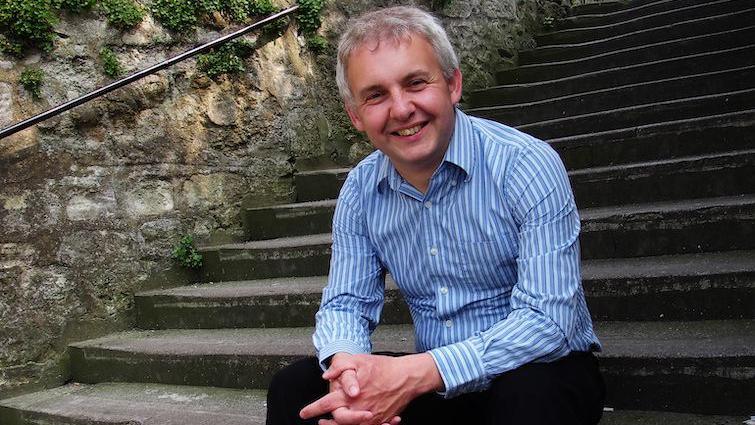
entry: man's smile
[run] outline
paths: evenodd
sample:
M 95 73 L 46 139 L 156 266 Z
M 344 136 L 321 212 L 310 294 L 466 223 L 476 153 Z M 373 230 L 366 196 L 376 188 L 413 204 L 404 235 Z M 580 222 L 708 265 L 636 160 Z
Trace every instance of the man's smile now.
M 427 123 L 421 123 L 411 127 L 402 129 L 392 132 L 392 134 L 405 137 L 414 135 L 421 131 L 422 129 L 426 124 Z

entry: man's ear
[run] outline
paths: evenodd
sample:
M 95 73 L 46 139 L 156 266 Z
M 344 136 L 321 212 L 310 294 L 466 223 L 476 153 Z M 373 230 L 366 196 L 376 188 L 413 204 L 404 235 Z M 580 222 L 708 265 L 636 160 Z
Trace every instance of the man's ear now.
M 460 69 L 456 68 L 453 72 L 452 76 L 447 81 L 451 98 L 453 104 L 460 102 L 462 94 L 462 82 L 463 78 Z
M 360 131 L 364 131 L 364 126 L 362 121 L 358 114 L 355 110 L 355 106 L 349 101 L 345 101 L 344 104 L 345 109 L 352 123 L 356 130 Z

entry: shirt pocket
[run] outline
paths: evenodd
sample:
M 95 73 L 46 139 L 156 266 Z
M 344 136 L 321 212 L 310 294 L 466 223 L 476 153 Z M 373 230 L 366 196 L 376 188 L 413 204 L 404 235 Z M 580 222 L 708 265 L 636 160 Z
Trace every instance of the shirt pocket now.
M 502 281 L 505 274 L 503 269 L 506 267 L 506 258 L 499 241 L 476 241 L 470 242 L 468 241 L 459 243 L 459 249 L 460 269 L 464 283 L 473 287 L 488 288 L 492 286 L 498 286 Z

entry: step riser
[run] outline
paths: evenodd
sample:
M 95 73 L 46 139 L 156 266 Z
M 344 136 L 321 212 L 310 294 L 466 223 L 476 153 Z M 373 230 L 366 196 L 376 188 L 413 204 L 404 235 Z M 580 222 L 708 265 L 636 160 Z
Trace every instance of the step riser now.
M 683 22 L 673 26 L 662 27 L 624 37 L 620 37 L 602 42 L 580 45 L 571 45 L 567 47 L 543 47 L 519 53 L 519 65 L 528 65 L 549 62 L 570 60 L 617 51 L 618 50 L 648 45 L 649 44 L 715 33 L 736 28 L 741 28 L 751 25 L 755 19 L 755 11 L 749 10 L 739 13 L 714 17 L 688 22 Z
M 649 409 L 686 411 L 712 413 L 747 414 L 753 386 L 752 379 L 728 379 L 694 374 L 688 375 L 672 371 L 690 368 L 708 370 L 745 360 L 739 359 L 726 361 L 687 359 L 682 360 L 652 359 L 637 361 L 633 359 L 601 359 L 601 366 L 607 382 L 609 398 L 608 405 L 626 409 Z M 118 355 L 100 350 L 83 350 L 75 348 L 70 351 L 74 381 L 85 383 L 108 382 L 149 382 L 166 384 L 195 385 L 234 388 L 267 388 L 274 372 L 301 357 L 273 355 L 263 356 L 228 355 L 208 356 L 186 356 L 152 355 L 147 358 L 136 356 Z M 709 399 L 702 403 L 689 403 L 691 394 L 703 394 Z M 754 367 L 752 359 L 746 359 L 747 364 L 742 366 Z M 677 394 L 679 399 L 669 399 L 668 394 Z
M 651 62 L 672 58 L 677 58 L 702 53 L 719 51 L 723 45 L 730 49 L 750 45 L 755 37 L 755 26 L 750 28 L 728 31 L 723 33 L 698 38 L 667 43 L 660 46 L 650 46 L 608 54 L 597 57 L 561 63 L 553 63 L 536 65 L 501 71 L 496 74 L 498 83 L 502 85 L 540 82 L 553 80 L 566 77 L 582 75 L 587 73 Z
M 651 82 L 669 78 L 720 71 L 742 67 L 755 65 L 755 45 L 733 51 L 685 58 L 657 63 L 653 63 L 633 68 L 621 68 L 613 71 L 584 76 L 579 78 L 557 81 L 546 84 L 540 84 L 529 87 L 501 87 L 479 92 L 474 92 L 467 96 L 467 101 L 470 107 L 500 106 L 531 102 L 625 85 Z
M 297 174 L 294 178 L 294 183 L 297 190 L 297 202 L 305 202 L 318 201 L 332 199 L 337 199 L 340 188 L 345 180 L 347 175 L 346 171 L 338 173 L 307 174 L 305 175 Z
M 618 13 L 612 13 L 608 10 L 603 11 L 602 8 L 599 12 L 590 14 L 575 14 L 565 19 L 558 21 L 556 30 L 564 30 L 580 28 L 585 28 L 604 25 L 620 24 L 631 19 L 643 17 L 671 10 L 678 10 L 679 8 L 708 3 L 706 0 L 675 0 L 671 1 L 659 1 L 641 8 L 636 7 L 633 1 L 632 8 L 626 9 Z M 543 34 L 537 38 L 538 41 L 542 37 L 547 37 L 549 34 Z
M 583 27 L 579 29 L 568 31 L 558 31 L 536 37 L 537 46 L 541 46 L 582 43 L 609 38 L 638 31 L 649 30 L 663 26 L 673 25 L 687 21 L 735 12 L 752 7 L 752 3 L 744 0 L 734 0 L 721 3 L 697 5 L 696 7 L 685 7 L 681 4 L 670 10 L 667 9 L 664 13 L 644 14 L 641 19 L 634 20 L 627 18 L 619 22 L 611 24 L 604 24 L 597 28 Z
M 593 320 L 632 321 L 662 320 L 666 321 L 699 320 L 755 319 L 755 272 L 743 272 L 696 276 L 622 279 L 584 279 L 583 284 Z M 321 293 L 305 293 L 293 295 L 274 295 L 240 299 L 197 300 L 165 297 L 136 297 L 137 326 L 142 329 L 205 329 L 315 326 L 314 318 L 320 303 Z M 389 288 L 386 292 L 381 324 L 411 324 L 410 314 L 398 290 Z
M 725 157 L 717 160 L 701 161 L 696 164 L 677 164 L 630 170 L 617 170 L 609 172 L 573 175 L 570 178 L 577 204 L 581 208 L 642 203 L 665 200 L 675 200 L 736 195 L 752 192 L 755 187 L 755 155 L 751 154 L 743 157 Z M 246 221 L 255 224 L 254 228 L 267 229 L 265 234 L 256 233 L 251 235 L 251 240 L 300 235 L 326 233 L 330 233 L 334 206 L 303 209 L 302 214 L 281 214 L 276 221 L 275 214 L 279 209 L 259 210 L 247 212 Z
M 583 259 L 596 259 L 623 258 L 711 252 L 734 250 L 743 250 L 755 248 L 755 208 L 751 206 L 721 208 L 717 207 L 692 212 L 678 213 L 665 212 L 645 215 L 642 220 L 636 221 L 618 216 L 611 219 L 584 222 L 580 239 Z
M 604 14 L 617 12 L 624 13 L 639 6 L 647 5 L 660 2 L 657 0 L 634 0 L 629 2 L 621 1 L 612 1 L 591 3 L 579 4 L 571 7 L 569 11 L 569 16 L 574 17 L 579 17 L 586 15 Z
M 626 108 L 617 110 L 536 123 L 518 126 L 519 129 L 543 140 L 587 134 L 626 128 L 656 123 L 697 118 L 704 118 L 709 116 L 751 109 L 755 108 L 755 102 L 752 89 L 744 92 L 728 95 L 717 95 L 695 100 L 684 100 Z M 477 114 L 483 117 L 499 121 L 497 113 L 479 111 Z
M 738 358 L 736 359 L 722 359 L 717 362 L 705 362 L 694 359 L 676 360 L 665 360 L 654 364 L 649 362 L 632 359 L 601 359 L 600 363 L 607 389 L 606 405 L 618 409 L 654 410 L 712 414 L 740 415 L 744 416 L 752 414 L 752 402 L 755 398 L 755 381 L 750 371 L 747 378 L 737 378 L 746 368 L 752 371 L 755 366 L 755 358 Z M 730 377 L 721 377 L 728 372 L 732 373 Z M 734 363 L 740 367 L 731 367 Z
M 755 87 L 755 68 L 727 71 L 672 80 L 634 85 L 630 87 L 606 89 L 596 93 L 590 93 L 558 99 L 545 100 L 534 104 L 497 105 L 494 110 L 485 113 L 494 113 L 498 120 L 516 126 L 562 118 L 572 115 L 593 113 L 659 102 L 745 90 Z M 475 109 L 469 112 L 475 114 Z
M 596 220 L 583 220 L 581 237 L 582 259 L 595 259 L 649 256 L 751 249 L 755 248 L 755 209 L 751 206 L 735 207 L 717 207 L 702 211 L 671 213 L 652 213 L 637 217 L 618 217 Z M 328 275 L 330 247 L 322 245 L 316 248 L 258 251 L 227 252 L 232 256 L 221 261 L 217 252 L 206 253 L 203 271 L 206 281 L 246 280 L 293 276 L 317 276 Z M 307 251 L 311 255 L 298 255 Z
M 709 121 L 705 123 L 706 128 L 695 128 L 698 121 L 663 129 L 633 129 L 608 136 L 597 136 L 576 140 L 552 141 L 551 146 L 559 153 L 567 169 L 575 169 L 667 159 L 716 153 L 721 152 L 751 149 L 755 149 L 755 140 L 751 137 L 755 132 L 755 116 L 741 116 L 741 121 L 733 124 L 728 121 Z
M 283 277 L 320 276 L 328 274 L 331 250 L 330 244 L 300 247 L 264 250 L 228 250 L 203 252 L 204 259 L 202 271 L 204 281 L 213 282 L 272 278 Z
M 676 200 L 735 195 L 755 192 L 755 155 L 751 154 L 740 161 L 732 157 L 725 157 L 717 161 L 702 162 L 694 167 L 685 167 L 684 163 L 661 167 L 645 168 L 631 172 L 608 172 L 596 174 L 570 176 L 577 204 L 580 208 L 622 205 L 633 203 L 646 203 L 655 201 Z
M 247 240 L 261 240 L 293 236 L 299 236 L 322 233 L 330 233 L 332 225 L 332 217 L 335 209 L 334 205 L 300 208 L 276 208 L 247 210 L 243 212 Z M 338 186 L 342 185 L 344 181 L 335 181 L 330 183 Z

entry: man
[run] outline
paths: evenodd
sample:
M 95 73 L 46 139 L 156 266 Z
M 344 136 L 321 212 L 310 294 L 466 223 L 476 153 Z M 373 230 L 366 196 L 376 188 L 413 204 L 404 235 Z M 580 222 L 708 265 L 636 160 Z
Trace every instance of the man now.
M 599 350 L 580 282 L 578 237 L 579 220 L 566 173 L 556 153 L 545 143 L 504 125 L 468 116 L 455 107 L 462 95 L 462 77 L 456 56 L 444 31 L 432 16 L 416 8 L 396 7 L 371 12 L 351 22 L 339 45 L 337 81 L 353 126 L 365 133 L 377 150 L 352 170 L 340 194 L 333 222 L 333 250 L 329 281 L 322 298 L 314 339 L 319 356 L 296 363 L 275 376 L 268 395 L 268 424 L 317 423 L 322 425 L 371 424 L 596 424 L 600 418 L 605 390 L 592 351 Z M 370 334 L 379 323 L 386 272 L 390 272 L 408 303 L 414 321 L 417 354 L 391 356 L 371 354 Z

